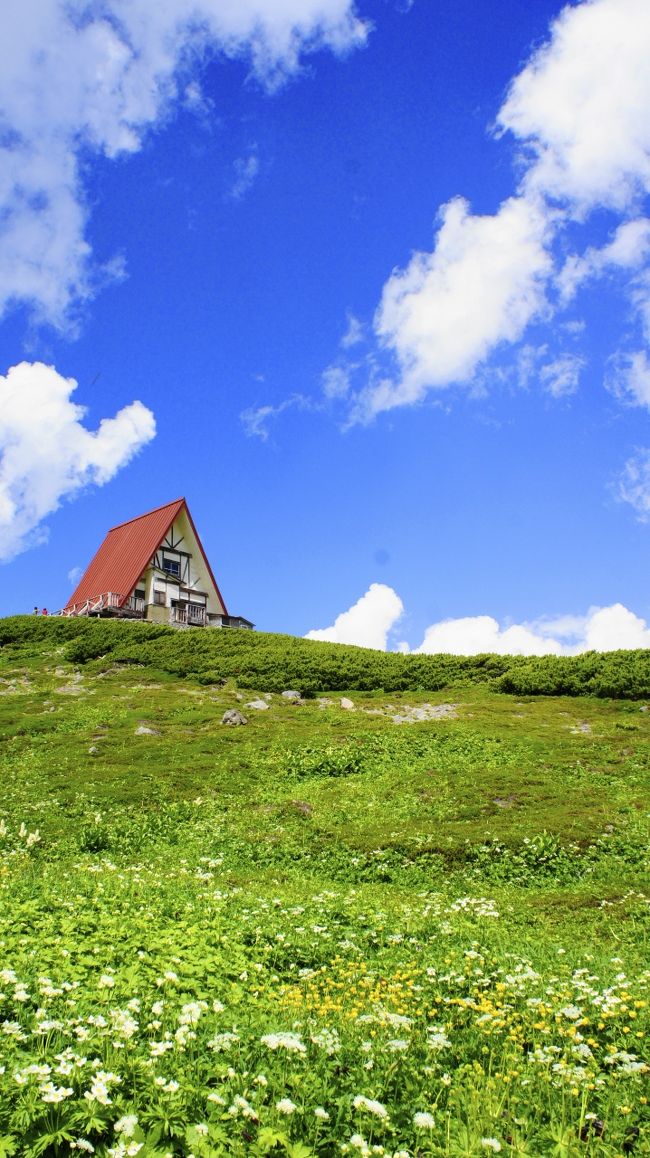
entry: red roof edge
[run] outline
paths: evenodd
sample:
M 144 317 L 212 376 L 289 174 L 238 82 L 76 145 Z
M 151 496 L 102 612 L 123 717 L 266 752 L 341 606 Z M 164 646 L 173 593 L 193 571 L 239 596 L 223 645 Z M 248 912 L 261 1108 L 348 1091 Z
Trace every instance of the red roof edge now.
M 157 545 L 155 549 L 158 550 L 159 546 L 183 507 L 187 510 L 187 505 L 184 497 L 176 500 L 171 504 L 164 504 L 140 516 L 117 525 L 109 530 L 108 534 L 122 527 L 145 518 L 167 507 L 171 507 L 171 512 L 169 520 L 165 525 Z M 140 566 L 133 578 L 133 582 L 129 590 L 122 597 L 118 607 L 122 607 L 127 601 L 142 569 Z
M 160 506 L 149 511 L 143 514 L 124 521 L 110 528 L 108 533 L 121 528 L 133 522 L 137 522 L 154 514 L 163 509 L 181 504 L 187 509 L 187 503 L 185 497 L 181 497 L 168 503 L 161 504 Z M 166 534 L 174 519 L 180 511 L 181 507 L 179 507 L 179 511 L 176 512 L 169 523 L 166 527 L 162 537 Z
M 213 573 L 204 548 L 188 507 L 186 500 L 183 498 L 182 502 L 190 524 L 202 555 L 203 559 L 218 595 L 220 601 L 224 610 L 224 614 L 229 614 L 217 583 Z

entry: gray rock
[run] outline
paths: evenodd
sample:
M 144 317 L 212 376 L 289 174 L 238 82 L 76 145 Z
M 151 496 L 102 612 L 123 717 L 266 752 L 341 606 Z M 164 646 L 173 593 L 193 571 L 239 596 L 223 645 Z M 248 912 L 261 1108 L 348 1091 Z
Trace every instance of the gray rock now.
M 353 701 L 346 697 L 342 697 L 340 700 L 340 707 L 345 710 L 354 710 L 354 705 Z
M 135 735 L 144 735 L 159 736 L 161 735 L 160 731 L 148 725 L 144 724 L 140 724 L 135 730 Z
M 91 745 L 88 750 L 88 754 L 93 755 L 94 755 L 98 754 L 99 750 L 99 748 L 95 745 Z
M 257 699 L 252 701 L 245 704 L 245 707 L 261 711 L 269 710 L 269 705 L 267 701 L 261 699 Z
M 221 721 L 222 724 L 230 726 L 238 726 L 248 724 L 248 720 L 238 709 L 227 709 L 224 714 Z
M 301 699 L 301 695 L 299 691 L 295 690 L 284 690 L 281 694 L 284 699 L 291 701 L 298 701 Z

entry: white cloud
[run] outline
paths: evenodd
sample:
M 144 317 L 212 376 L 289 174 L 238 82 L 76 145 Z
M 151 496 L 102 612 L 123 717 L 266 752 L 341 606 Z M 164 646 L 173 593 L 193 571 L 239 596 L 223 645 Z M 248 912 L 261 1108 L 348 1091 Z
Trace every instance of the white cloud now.
M 650 361 L 645 351 L 641 350 L 636 352 L 619 356 L 612 360 L 606 382 L 608 389 L 618 398 L 629 405 L 644 406 L 650 408 Z
M 78 566 L 74 566 L 68 571 L 67 576 L 69 582 L 72 587 L 76 587 L 83 573 L 83 569 Z
M 650 631 L 646 622 L 621 604 L 617 603 L 604 608 L 592 607 L 585 616 L 569 615 L 520 624 L 502 626 L 490 615 L 444 620 L 427 628 L 422 644 L 415 650 L 419 653 L 444 653 L 466 655 L 485 653 L 524 655 L 571 655 L 592 650 L 603 652 L 607 651 L 650 647 Z
M 581 372 L 585 365 L 585 360 L 577 355 L 568 354 L 560 357 L 542 367 L 539 373 L 540 380 L 545 390 L 556 398 L 567 396 L 575 393 L 579 386 Z
M 241 199 L 251 188 L 259 172 L 260 165 L 255 146 L 253 146 L 247 156 L 239 158 L 234 162 L 234 170 L 235 178 L 230 191 L 230 196 L 235 200 Z
M 77 382 L 64 378 L 50 365 L 23 362 L 9 370 L 5 378 L 0 375 L 0 560 L 7 560 L 47 537 L 41 522 L 59 507 L 62 500 L 89 484 L 104 485 L 155 435 L 155 416 L 137 400 L 120 410 L 114 418 L 102 420 L 97 431 L 90 431 L 82 426 L 85 409 L 71 401 Z
M 641 521 L 650 521 L 650 448 L 637 450 L 627 461 L 618 481 L 618 498 L 622 501 L 630 504 L 636 512 Z
M 341 346 L 346 349 L 358 344 L 364 340 L 365 334 L 365 328 L 363 322 L 353 314 L 348 314 L 348 326 L 346 331 L 340 342 Z
M 365 594 L 348 610 L 338 615 L 331 627 L 308 632 L 305 638 L 309 639 L 357 645 L 385 651 L 389 633 L 403 614 L 403 603 L 394 590 L 385 584 L 373 583 Z
M 586 627 L 584 637 L 579 650 L 608 651 L 622 649 L 650 648 L 650 631 L 645 620 L 639 617 L 619 603 L 606 608 L 596 609 L 591 612 Z
M 441 224 L 432 253 L 415 253 L 406 269 L 394 271 L 385 286 L 375 320 L 375 331 L 380 343 L 394 353 L 399 364 L 399 376 L 371 386 L 358 400 L 358 417 L 367 418 L 396 406 L 420 400 L 429 388 L 467 381 L 497 343 L 519 339 L 529 321 L 545 309 L 544 281 L 550 270 L 550 259 L 544 247 L 549 221 L 536 203 L 517 197 L 504 202 L 495 215 L 474 216 L 463 199 L 456 198 L 441 209 Z
M 583 281 L 614 267 L 635 271 L 647 266 L 650 244 L 648 221 L 638 215 L 638 202 L 650 189 L 650 7 L 647 0 L 587 0 L 566 7 L 551 27 L 548 42 L 536 52 L 514 80 L 498 117 L 498 131 L 513 133 L 522 154 L 520 187 L 490 216 L 473 216 L 462 198 L 451 200 L 442 210 L 442 223 L 432 252 L 414 254 L 405 269 L 394 271 L 385 285 L 374 322 L 376 343 L 396 366 L 379 375 L 369 359 L 367 384 L 351 401 L 351 421 L 370 421 L 378 412 L 420 401 L 430 390 L 468 382 L 501 344 L 519 341 L 530 321 L 551 318 L 550 289 L 558 288 L 560 305 L 567 303 Z M 599 252 L 592 248 L 568 259 L 557 281 L 554 275 L 558 238 L 571 219 L 580 219 L 605 206 L 624 215 L 613 241 Z M 642 272 L 630 286 L 632 300 L 650 338 L 650 283 Z M 578 362 L 556 361 L 556 372 L 549 379 L 552 394 L 566 394 L 575 388 Z
M 632 204 L 640 192 L 650 191 L 650 118 L 646 115 L 650 104 L 650 10 L 646 0 L 595 0 L 566 7 L 552 27 L 550 41 L 537 51 L 513 83 L 498 118 L 501 128 L 510 130 L 523 143 L 532 162 L 524 180 L 525 188 L 569 204 L 575 212 L 584 213 L 599 205 L 622 209 Z
M 562 647 L 557 641 L 537 633 L 522 624 L 501 628 L 496 619 L 487 615 L 442 620 L 427 628 L 421 645 L 414 650 L 418 653 L 443 653 L 463 655 L 474 655 L 484 653 L 527 655 L 560 654 Z
M 204 110 L 200 90 L 189 74 L 209 52 L 247 59 L 257 79 L 272 87 L 299 68 L 301 56 L 324 46 L 339 54 L 363 43 L 368 29 L 355 14 L 351 0 L 187 0 L 103 0 L 24 0 L 19 4 L 0 4 L 0 315 L 12 302 L 28 302 L 39 318 L 63 329 L 68 323 L 71 308 L 92 296 L 98 285 L 85 232 L 87 216 L 79 158 L 94 153 L 112 157 L 139 150 L 146 131 L 159 123 L 177 100 Z
M 646 621 L 619 603 L 606 607 L 593 607 L 584 615 L 568 615 L 543 618 L 529 623 L 501 624 L 489 614 L 441 620 L 429 626 L 420 645 L 412 650 L 411 654 L 439 654 L 474 655 L 486 653 L 508 655 L 571 655 L 590 650 L 605 651 L 650 647 L 650 630 Z M 383 584 L 373 583 L 365 594 L 347 611 L 338 616 L 331 627 L 308 632 L 304 638 L 352 644 L 386 650 L 390 632 L 404 614 L 402 600 L 392 588 Z M 411 651 L 408 642 L 400 641 L 393 650 L 406 654 Z
M 314 404 L 307 397 L 298 394 L 294 394 L 276 405 L 268 404 L 257 407 L 251 407 L 241 412 L 239 417 L 244 429 L 245 434 L 249 437 L 257 437 L 266 442 L 269 437 L 268 425 L 280 415 L 289 409 L 296 408 L 300 410 L 310 410 L 315 408 Z
M 350 390 L 351 375 L 353 367 L 349 366 L 331 365 L 322 373 L 322 388 L 325 398 L 330 399 L 338 399 L 346 397 Z
M 582 256 L 570 255 L 556 280 L 562 302 L 566 302 L 572 299 L 580 285 L 589 279 L 609 269 L 634 270 L 644 266 L 650 255 L 650 219 L 643 217 L 619 224 L 610 243 L 600 248 L 589 247 Z

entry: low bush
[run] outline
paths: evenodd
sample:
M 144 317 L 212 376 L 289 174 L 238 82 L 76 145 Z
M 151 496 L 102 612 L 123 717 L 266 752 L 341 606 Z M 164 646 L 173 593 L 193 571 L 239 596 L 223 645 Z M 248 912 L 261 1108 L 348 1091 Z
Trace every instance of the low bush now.
M 313 641 L 285 635 L 234 630 L 193 630 L 181 632 L 165 626 L 127 621 L 49 618 L 23 616 L 0 620 L 0 647 L 23 647 L 41 643 L 64 644 L 66 659 L 81 664 L 106 656 L 117 663 L 139 663 L 156 670 L 210 684 L 232 678 L 242 687 L 279 692 L 287 688 L 298 688 L 304 696 L 336 691 L 434 692 L 453 686 L 481 683 L 511 695 L 586 695 L 622 699 L 650 698 L 650 650 L 587 653 L 571 657 L 413 655 L 383 652 L 352 646 Z

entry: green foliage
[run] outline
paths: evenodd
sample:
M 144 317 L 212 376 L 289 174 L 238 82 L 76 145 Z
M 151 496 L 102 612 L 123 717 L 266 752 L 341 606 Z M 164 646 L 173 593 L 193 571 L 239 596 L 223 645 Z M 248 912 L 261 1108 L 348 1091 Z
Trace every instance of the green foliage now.
M 92 1152 L 99 1158 L 333 1158 L 335 1154 L 475 1158 L 490 1153 L 609 1158 L 650 1153 L 645 1045 L 650 1028 L 650 977 L 647 954 L 650 811 L 650 715 L 626 696 L 625 672 L 640 686 L 646 668 L 628 653 L 539 666 L 502 657 L 402 657 L 236 632 L 174 632 L 144 625 L 55 620 L 0 622 L 0 752 L 3 792 L 0 813 L 0 1157 L 53 1158 Z M 326 689 L 345 677 L 369 684 L 346 712 L 335 698 L 294 703 L 271 693 L 266 710 L 249 709 L 236 685 L 250 679 L 257 695 L 272 688 Z M 440 695 L 385 686 L 414 679 L 452 683 L 455 711 L 409 725 L 393 722 Z M 520 701 L 494 691 L 494 683 L 519 669 Z M 246 728 L 221 727 L 224 709 L 242 705 L 250 721 Z
M 609 698 L 636 699 L 650 697 L 650 650 L 590 653 L 572 657 L 405 655 L 241 630 L 194 630 L 179 632 L 164 626 L 126 621 L 50 618 L 24 616 L 0 620 L 0 646 L 62 645 L 68 661 L 83 664 L 104 659 L 109 663 L 136 664 L 206 684 L 217 684 L 232 678 L 242 687 L 279 691 L 291 686 L 307 697 L 327 691 L 436 691 L 449 687 L 483 684 L 513 695 L 592 695 Z

